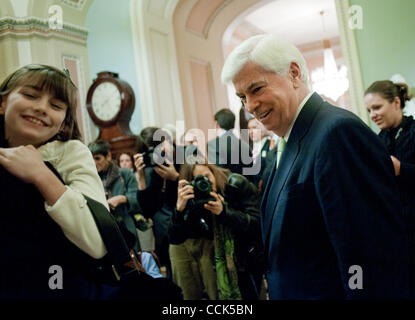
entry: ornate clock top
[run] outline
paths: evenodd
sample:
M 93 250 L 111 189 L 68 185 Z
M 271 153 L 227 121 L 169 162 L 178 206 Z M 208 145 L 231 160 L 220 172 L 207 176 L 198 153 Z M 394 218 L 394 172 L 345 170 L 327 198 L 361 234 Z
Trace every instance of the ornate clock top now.
M 127 149 L 129 150 L 133 149 L 132 145 L 135 144 L 135 138 L 130 130 L 129 124 L 135 105 L 135 98 L 133 90 L 128 83 L 119 78 L 118 73 L 107 71 L 102 71 L 97 74 L 97 78 L 93 80 L 93 82 L 88 90 L 86 102 L 87 109 L 90 116 L 93 121 L 99 128 L 99 139 L 110 142 L 114 149 L 126 150 L 124 146 L 127 141 L 129 145 Z M 116 155 L 117 151 L 112 153 Z

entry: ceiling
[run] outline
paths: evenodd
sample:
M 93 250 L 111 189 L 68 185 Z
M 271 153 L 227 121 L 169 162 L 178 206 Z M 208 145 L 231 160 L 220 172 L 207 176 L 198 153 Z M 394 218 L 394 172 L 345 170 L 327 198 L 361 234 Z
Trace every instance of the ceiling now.
M 323 25 L 320 11 L 324 10 L 324 24 L 326 32 L 324 33 L 325 37 L 330 38 L 337 37 L 339 34 L 334 0 L 274 0 L 246 16 L 244 20 L 266 33 L 276 34 L 296 45 L 318 41 L 323 38 Z

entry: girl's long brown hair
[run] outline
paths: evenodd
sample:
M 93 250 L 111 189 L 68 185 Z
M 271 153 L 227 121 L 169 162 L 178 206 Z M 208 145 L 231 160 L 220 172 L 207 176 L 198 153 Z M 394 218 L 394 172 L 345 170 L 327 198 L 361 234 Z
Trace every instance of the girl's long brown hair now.
M 220 168 L 215 165 L 210 163 L 204 158 L 199 157 L 192 159 L 196 161 L 189 161 L 185 160 L 184 164 L 182 164 L 180 169 L 179 176 L 179 180 L 183 179 L 189 181 L 189 182 L 193 180 L 193 172 L 196 165 L 202 165 L 208 167 L 214 176 L 216 181 L 217 193 L 224 194 L 225 187 L 227 180 L 228 175 L 231 173 L 228 169 Z
M 49 140 L 50 141 L 56 140 L 65 141 L 72 139 L 77 139 L 81 140 L 81 134 L 76 120 L 77 98 L 77 89 L 71 80 L 68 74 L 54 67 L 40 64 L 32 64 L 22 67 L 11 74 L 0 84 L 0 101 L 17 87 L 27 85 L 32 85 L 40 88 L 40 90 L 48 92 L 56 98 L 66 103 L 68 107 L 63 124 L 63 130 Z

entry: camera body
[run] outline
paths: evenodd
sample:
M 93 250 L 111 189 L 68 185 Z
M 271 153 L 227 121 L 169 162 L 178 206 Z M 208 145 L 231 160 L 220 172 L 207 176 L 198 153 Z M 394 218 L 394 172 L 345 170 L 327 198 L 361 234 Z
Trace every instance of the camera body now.
M 186 212 L 184 216 L 184 222 L 191 223 L 195 230 L 203 236 L 210 232 L 210 228 L 206 218 L 211 216 L 210 212 L 204 208 L 204 204 L 216 200 L 210 194 L 212 191 L 212 185 L 209 179 L 202 175 L 198 175 L 188 184 L 193 186 L 195 198 L 188 201 Z
M 193 187 L 194 188 L 195 200 L 202 200 L 206 199 L 211 198 L 210 193 L 211 191 L 212 193 L 212 185 L 209 179 L 206 177 L 202 175 L 197 175 L 190 183 Z
M 165 153 L 166 152 L 162 151 L 159 156 L 155 151 L 155 149 L 153 146 L 149 147 L 147 151 L 142 153 L 144 163 L 146 167 L 153 167 L 157 165 L 167 165 L 164 160 L 162 163 L 162 159 L 165 157 Z

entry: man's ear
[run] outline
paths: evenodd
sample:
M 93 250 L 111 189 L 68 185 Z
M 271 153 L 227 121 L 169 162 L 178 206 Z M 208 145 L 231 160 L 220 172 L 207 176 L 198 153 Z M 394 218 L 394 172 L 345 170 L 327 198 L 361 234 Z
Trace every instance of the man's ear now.
M 301 76 L 301 70 L 298 64 L 294 61 L 290 63 L 289 74 L 294 86 L 294 88 L 297 88 L 299 86 L 299 82 L 302 81 Z
M 112 155 L 110 151 L 109 151 L 106 157 L 107 162 L 108 161 L 111 161 L 112 159 Z

